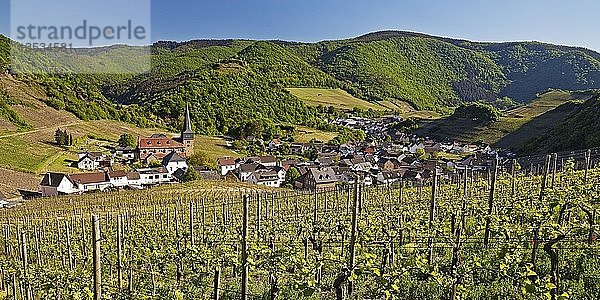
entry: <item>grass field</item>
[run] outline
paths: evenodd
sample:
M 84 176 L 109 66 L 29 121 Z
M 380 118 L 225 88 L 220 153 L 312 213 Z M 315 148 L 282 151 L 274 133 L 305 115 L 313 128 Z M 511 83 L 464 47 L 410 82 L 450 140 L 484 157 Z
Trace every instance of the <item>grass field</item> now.
M 325 107 L 331 106 L 345 110 L 351 110 L 356 107 L 366 110 L 371 109 L 378 111 L 383 111 L 387 109 L 384 106 L 371 103 L 367 101 L 356 98 L 345 91 L 340 89 L 305 88 L 288 88 L 287 90 L 307 104 L 313 106 L 321 105 Z
M 326 142 L 330 141 L 338 135 L 334 132 L 329 132 L 321 131 L 316 129 L 300 126 L 296 127 L 297 132 L 294 136 L 294 141 L 302 143 L 307 143 L 314 139 L 319 141 Z
M 224 138 L 220 137 L 210 136 L 199 136 L 197 135 L 194 142 L 194 149 L 195 153 L 205 153 L 211 160 L 216 161 L 217 158 L 228 156 L 231 157 L 239 157 L 240 155 L 227 147 L 227 142 Z

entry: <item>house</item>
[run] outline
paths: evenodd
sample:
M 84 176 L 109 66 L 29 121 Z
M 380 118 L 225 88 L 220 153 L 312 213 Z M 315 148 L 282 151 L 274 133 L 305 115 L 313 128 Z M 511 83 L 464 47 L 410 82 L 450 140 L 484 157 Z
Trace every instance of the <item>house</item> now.
M 307 172 L 298 179 L 295 185 L 303 189 L 312 190 L 319 190 L 330 189 L 335 187 L 337 181 L 337 177 L 334 171 L 331 167 L 320 167 L 316 168 L 312 167 L 314 168 L 309 168 Z
M 135 157 L 136 149 L 128 146 L 126 147 L 119 147 L 115 148 L 115 155 L 116 157 L 127 161 L 131 161 L 135 159 Z
M 405 174 L 408 170 L 409 169 L 396 169 L 398 170 L 394 170 L 384 171 L 378 174 L 377 178 L 377 182 L 381 184 L 388 184 L 400 181 L 403 179 Z
M 249 163 L 244 163 L 239 166 L 237 170 L 236 170 L 238 174 L 241 181 L 247 181 L 251 174 L 259 169 L 265 169 L 265 167 L 259 164 Z
M 124 171 L 107 171 L 107 176 L 112 187 L 119 188 L 123 188 L 129 186 L 129 180 L 127 175 L 128 173 Z
M 252 173 L 248 178 L 248 182 L 252 184 L 262 185 L 272 187 L 280 187 L 285 179 L 285 171 L 282 176 L 276 169 L 261 169 Z M 283 170 L 280 166 L 279 168 Z
M 379 169 L 383 171 L 389 171 L 394 170 L 400 168 L 401 164 L 397 159 L 393 158 L 383 158 L 379 160 L 378 165 Z
M 172 152 L 176 152 L 180 154 L 185 156 L 186 149 L 185 145 L 174 139 L 169 138 L 163 135 L 154 135 L 147 138 L 140 138 L 138 141 L 138 159 L 148 161 L 148 157 L 153 156 L 158 160 L 160 160 L 168 154 Z
M 141 169 L 137 170 L 140 177 L 139 182 L 140 186 L 160 185 L 159 184 L 171 182 L 172 178 L 171 174 L 167 170 L 166 168 L 162 167 L 152 168 Z
M 83 152 L 78 154 L 79 159 L 77 165 L 79 169 L 84 170 L 90 170 L 90 171 L 99 169 L 104 168 L 108 168 L 112 166 L 112 160 L 100 152 Z
M 266 156 L 260 156 L 259 159 L 261 165 L 268 167 L 273 167 L 277 166 L 278 161 L 277 160 L 274 156 L 268 155 Z
M 354 171 L 359 172 L 366 172 L 370 171 L 373 166 L 372 165 L 370 162 L 359 162 L 361 163 L 356 163 L 352 165 L 351 169 Z
M 59 173 L 48 172 L 44 176 L 40 184 L 39 189 L 42 195 L 46 197 L 49 196 L 54 196 L 74 193 L 79 192 L 79 190 L 76 184 L 68 175 Z
M 0 192 L 0 208 L 3 208 L 9 205 L 10 202 L 6 200 L 8 199 L 2 194 L 4 193 Z
M 219 170 L 219 172 L 221 176 L 225 176 L 227 173 L 236 169 L 236 163 L 234 159 L 230 157 L 225 157 L 217 159 L 217 163 Z
M 154 134 L 146 138 L 139 138 L 138 140 L 137 159 L 146 160 L 149 155 L 153 154 L 157 159 L 161 160 L 171 152 L 175 152 L 182 157 L 186 158 L 191 156 L 193 153 L 194 143 L 194 133 L 191 127 L 191 121 L 190 117 L 189 106 L 186 106 L 185 117 L 183 126 L 180 137 L 176 138 L 170 138 L 163 134 Z
M 280 148 L 281 147 L 283 143 L 278 139 L 274 139 L 268 144 L 268 148 L 272 150 L 276 150 Z
M 292 143 L 290 146 L 290 154 L 296 155 L 300 155 L 301 157 L 305 151 L 309 150 L 309 148 L 306 144 L 300 143 Z
M 70 178 L 76 185 L 79 191 L 83 192 L 94 191 L 103 191 L 111 187 L 111 183 L 107 177 L 106 172 L 96 172 L 92 173 L 84 173 L 74 174 L 68 175 Z
M 127 172 L 126 175 L 128 183 L 128 187 L 132 188 L 136 188 L 140 189 L 143 188 L 141 180 L 141 176 L 139 172 L 135 171 L 137 172 Z
M 205 180 L 215 181 L 221 179 L 221 177 L 218 173 L 217 171 L 212 170 L 209 168 L 205 166 L 197 166 L 193 167 L 200 176 Z
M 173 151 L 163 158 L 162 163 L 162 164 L 172 176 L 178 169 L 182 169 L 184 172 L 188 170 L 188 165 L 186 159 L 182 158 L 180 155 Z
M 142 159 L 143 164 L 148 165 L 150 165 L 156 163 L 156 164 L 161 163 L 161 159 L 159 159 L 159 155 L 155 153 L 149 153 L 147 156 Z

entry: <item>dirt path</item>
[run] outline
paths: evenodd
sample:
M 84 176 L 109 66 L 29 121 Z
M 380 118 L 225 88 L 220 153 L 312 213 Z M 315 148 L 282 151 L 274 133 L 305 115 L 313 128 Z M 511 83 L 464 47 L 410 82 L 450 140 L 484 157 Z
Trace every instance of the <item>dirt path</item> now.
M 84 121 L 78 121 L 76 122 L 72 122 L 65 124 L 57 126 L 52 126 L 48 127 L 48 126 L 38 128 L 33 130 L 27 131 L 8 134 L 4 135 L 0 135 L 0 139 L 3 138 L 22 136 L 34 133 L 51 131 L 55 131 L 59 128 L 64 127 L 68 127 L 80 124 Z

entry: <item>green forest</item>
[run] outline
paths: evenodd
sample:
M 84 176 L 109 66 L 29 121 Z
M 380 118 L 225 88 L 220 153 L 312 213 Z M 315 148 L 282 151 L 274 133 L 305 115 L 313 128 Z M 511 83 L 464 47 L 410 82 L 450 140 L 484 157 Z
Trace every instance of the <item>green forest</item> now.
M 104 67 L 118 73 L 130 67 L 135 62 L 127 62 L 128 55 L 138 50 L 121 47 L 65 54 L 68 64 L 60 67 L 64 74 L 56 75 L 16 72 L 10 65 L 10 39 L 0 37 L 0 68 L 35 89 L 43 89 L 48 96 L 44 101 L 53 108 L 70 111 L 83 120 L 104 119 L 121 120 L 141 126 L 157 125 L 175 129 L 181 124 L 183 105 L 190 103 L 195 130 L 203 134 L 232 134 L 248 121 L 300 124 L 317 128 L 327 127 L 323 120 L 322 109 L 310 107 L 284 89 L 294 87 L 340 88 L 359 98 L 374 102 L 384 101 L 411 106 L 414 110 L 431 110 L 448 114 L 463 103 L 484 102 L 502 109 L 533 100 L 537 94 L 551 88 L 578 90 L 599 88 L 600 82 L 600 54 L 586 49 L 530 42 L 508 43 L 479 43 L 394 31 L 374 33 L 352 39 L 311 43 L 295 43 L 278 41 L 224 40 L 202 40 L 183 42 L 156 42 L 148 51 L 152 64 L 151 72 L 139 75 L 69 74 L 69 68 L 99 66 L 108 56 L 117 59 Z M 38 53 L 30 53 L 33 62 L 50 70 L 57 69 L 50 58 Z

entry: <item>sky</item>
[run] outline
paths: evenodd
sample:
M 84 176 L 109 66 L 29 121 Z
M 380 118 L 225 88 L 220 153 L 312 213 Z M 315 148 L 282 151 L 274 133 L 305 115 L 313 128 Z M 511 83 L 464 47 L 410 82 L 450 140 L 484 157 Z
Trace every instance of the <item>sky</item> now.
M 151 0 L 151 41 L 164 40 L 217 39 L 227 38 L 274 39 L 309 42 L 354 37 L 370 32 L 389 29 L 412 31 L 476 41 L 538 41 L 586 47 L 600 52 L 600 1 L 595 0 L 385 0 L 213 0 Z M 0 34 L 10 34 L 9 0 L 0 0 Z

